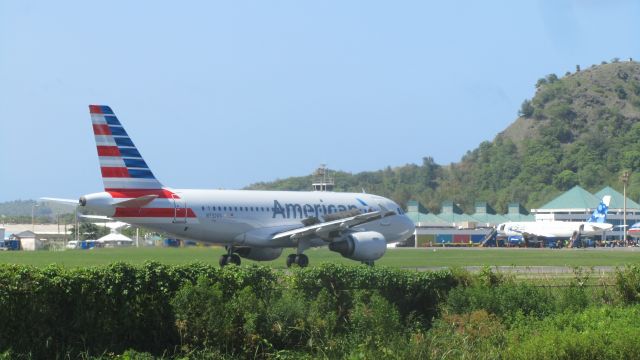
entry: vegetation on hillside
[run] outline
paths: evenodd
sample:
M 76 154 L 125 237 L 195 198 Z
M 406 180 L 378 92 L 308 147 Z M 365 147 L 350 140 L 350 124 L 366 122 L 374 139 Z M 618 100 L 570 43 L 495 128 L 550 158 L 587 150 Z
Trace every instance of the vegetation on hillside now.
M 70 224 L 75 221 L 74 208 L 66 205 L 61 205 L 53 203 L 39 203 L 34 200 L 13 200 L 15 201 L 0 202 L 0 224 L 7 223 L 32 223 L 32 215 L 36 224 L 54 224 L 58 222 L 61 224 L 65 223 Z
M 420 165 L 413 164 L 376 171 L 353 174 L 336 171 L 336 190 L 359 192 L 363 190 L 389 197 L 404 205 L 408 199 L 417 199 L 432 211 L 438 212 L 442 201 L 451 200 L 462 205 L 467 212 L 472 212 L 475 201 L 486 201 L 499 211 L 505 212 L 509 202 L 520 202 L 527 208 L 535 208 L 574 186 L 579 185 L 594 193 L 607 185 L 621 190 L 620 174 L 624 170 L 632 171 L 627 194 L 633 199 L 640 197 L 640 74 L 640 63 L 615 61 L 609 64 L 605 63 L 577 73 L 568 73 L 560 79 L 553 73 L 537 81 L 535 97 L 524 101 L 515 122 L 492 141 L 485 141 L 464 156 L 460 162 L 444 166 L 435 163 L 431 157 L 425 157 Z M 310 188 L 312 177 L 306 176 L 250 185 L 250 189 L 275 189 L 306 190 Z

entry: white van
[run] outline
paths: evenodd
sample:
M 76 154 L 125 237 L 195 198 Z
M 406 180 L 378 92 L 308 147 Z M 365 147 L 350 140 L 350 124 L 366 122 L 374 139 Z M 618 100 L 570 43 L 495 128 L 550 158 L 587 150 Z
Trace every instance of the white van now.
M 75 240 L 71 240 L 73 241 L 69 241 L 66 246 L 66 249 L 78 249 L 79 247 L 79 242 Z

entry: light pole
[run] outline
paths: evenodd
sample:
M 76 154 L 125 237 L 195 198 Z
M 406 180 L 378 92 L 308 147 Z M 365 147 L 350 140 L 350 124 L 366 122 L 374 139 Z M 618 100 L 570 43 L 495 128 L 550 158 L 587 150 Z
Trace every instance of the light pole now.
M 623 183 L 623 237 L 624 245 L 627 246 L 627 228 L 626 217 L 627 213 L 626 204 L 626 187 L 629 179 L 629 175 L 630 175 L 629 171 L 624 171 L 622 175 L 621 179 Z
M 39 207 L 39 205 L 37 204 L 33 204 L 32 207 L 32 230 L 35 234 L 35 220 L 34 213 L 35 207 Z

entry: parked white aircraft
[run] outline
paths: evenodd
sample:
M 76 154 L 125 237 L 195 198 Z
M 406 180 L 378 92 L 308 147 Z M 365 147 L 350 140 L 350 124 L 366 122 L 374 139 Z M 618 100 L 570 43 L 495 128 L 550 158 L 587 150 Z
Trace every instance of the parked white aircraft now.
M 527 238 L 533 237 L 556 238 L 572 238 L 576 239 L 583 235 L 600 235 L 605 231 L 611 230 L 613 225 L 605 222 L 611 197 L 607 195 L 603 197 L 600 203 L 591 216 L 586 222 L 560 221 L 545 221 L 523 222 L 508 222 L 497 225 L 497 234 L 503 236 L 514 236 L 521 235 Z
M 82 196 L 78 202 L 81 208 L 124 222 L 171 234 L 175 237 L 226 246 L 227 254 L 221 256 L 219 263 L 224 266 L 230 263 L 240 264 L 240 257 L 256 260 L 273 260 L 279 257 L 285 247 L 295 248 L 296 252 L 286 258 L 287 267 L 295 263 L 302 267 L 308 266 L 308 257 L 303 253 L 307 248 L 328 245 L 331 250 L 347 258 L 370 264 L 384 255 L 387 244 L 404 240 L 413 234 L 414 224 L 393 201 L 383 197 L 361 193 L 176 189 L 163 186 L 155 177 L 109 106 L 91 105 L 90 110 L 105 191 Z M 78 201 L 47 198 L 69 203 Z

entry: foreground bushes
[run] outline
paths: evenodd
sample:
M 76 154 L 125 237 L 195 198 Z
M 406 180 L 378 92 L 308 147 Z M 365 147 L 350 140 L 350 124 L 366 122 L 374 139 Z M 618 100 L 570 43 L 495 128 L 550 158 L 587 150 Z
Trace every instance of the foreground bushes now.
M 35 358 L 110 356 L 123 353 L 122 358 L 182 357 L 201 358 L 396 358 L 400 359 L 459 358 L 631 358 L 640 352 L 632 338 L 640 329 L 640 267 L 630 266 L 615 273 L 615 286 L 606 291 L 585 285 L 589 276 L 579 272 L 567 286 L 556 287 L 514 280 L 486 269 L 477 275 L 446 271 L 425 273 L 358 266 L 327 265 L 282 273 L 263 267 L 228 267 L 224 269 L 200 264 L 173 266 L 148 263 L 142 266 L 115 264 L 106 267 L 67 270 L 57 267 L 41 269 L 24 266 L 0 265 L 0 358 L 28 357 Z
M 66 269 L 54 266 L 42 269 L 26 266 L 0 265 L 0 352 L 9 350 L 39 358 L 56 354 L 100 354 L 106 352 L 121 353 L 130 348 L 158 354 L 202 347 L 214 347 L 224 353 L 260 354 L 266 350 L 287 348 L 338 349 L 334 338 L 351 330 L 352 308 L 357 314 L 368 301 L 390 301 L 389 309 L 403 309 L 402 316 L 407 317 L 411 312 L 428 321 L 435 312 L 442 295 L 457 284 L 453 275 L 447 271 L 416 276 L 412 272 L 331 265 L 297 271 L 285 276 L 266 267 L 228 267 L 224 269 L 200 264 L 173 266 L 148 263 L 142 266 L 118 264 L 98 268 Z M 370 291 L 366 294 L 358 294 L 358 289 L 381 288 L 380 293 Z
M 66 270 L 59 267 L 51 267 L 40 269 L 26 266 L 0 265 L 0 351 L 10 349 L 19 353 L 29 353 L 36 357 L 57 354 L 84 352 L 99 353 L 106 351 L 120 353 L 131 347 L 157 353 L 170 349 L 180 342 L 170 301 L 176 292 L 186 283 L 194 282 L 201 277 L 219 283 L 228 294 L 247 287 L 253 287 L 257 293 L 264 293 L 275 287 L 277 278 L 275 273 L 265 268 L 255 268 L 244 271 L 221 271 L 213 267 L 198 264 L 187 266 L 167 266 L 149 263 L 139 267 L 122 264 L 114 264 L 106 267 Z

